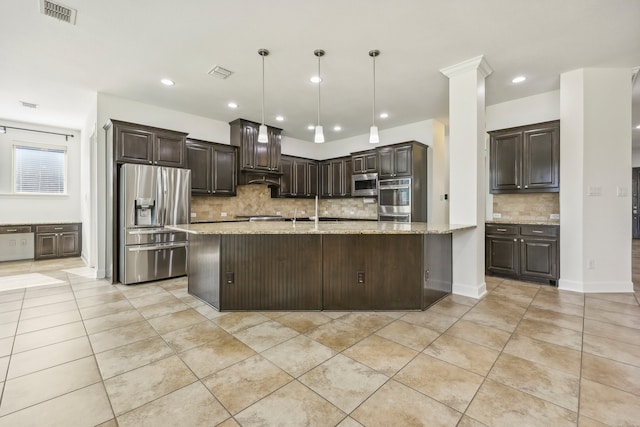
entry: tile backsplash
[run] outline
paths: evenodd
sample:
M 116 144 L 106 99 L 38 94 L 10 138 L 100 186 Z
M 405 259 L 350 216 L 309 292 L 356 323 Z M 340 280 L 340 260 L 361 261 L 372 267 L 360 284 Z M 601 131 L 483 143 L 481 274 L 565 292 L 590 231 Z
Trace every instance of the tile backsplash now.
M 528 194 L 493 194 L 493 214 L 500 213 L 502 218 L 489 218 L 497 221 L 501 219 L 506 220 L 539 221 L 550 220 L 550 214 L 559 214 L 559 193 L 532 193 Z
M 237 187 L 237 197 L 229 197 L 191 196 L 191 212 L 197 215 L 191 218 L 191 222 L 198 222 L 222 220 L 240 215 L 281 215 L 285 217 L 309 217 L 315 215 L 315 199 L 271 198 L 271 189 L 265 185 L 242 185 Z M 364 198 L 347 198 L 343 199 L 318 199 L 318 216 L 347 218 L 370 219 L 377 219 L 377 203 L 364 203 Z M 221 215 L 226 212 L 226 217 Z

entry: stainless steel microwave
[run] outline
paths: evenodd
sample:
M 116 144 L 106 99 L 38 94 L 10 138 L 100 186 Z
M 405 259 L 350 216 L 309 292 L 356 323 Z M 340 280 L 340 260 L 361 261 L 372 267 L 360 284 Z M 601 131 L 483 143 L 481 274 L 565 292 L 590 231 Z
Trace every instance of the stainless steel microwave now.
M 352 196 L 356 197 L 359 196 L 378 196 L 378 173 L 367 173 L 365 174 L 352 174 Z

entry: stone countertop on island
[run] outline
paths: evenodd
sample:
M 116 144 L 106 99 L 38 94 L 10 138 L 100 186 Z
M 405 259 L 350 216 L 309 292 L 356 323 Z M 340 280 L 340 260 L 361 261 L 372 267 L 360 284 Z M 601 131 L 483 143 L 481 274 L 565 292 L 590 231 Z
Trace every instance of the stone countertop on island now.
M 319 222 L 316 227 L 315 222 L 305 221 L 296 222 L 274 221 L 266 221 L 262 222 L 236 222 L 214 223 L 184 224 L 166 226 L 168 228 L 193 234 L 205 235 L 234 234 L 447 234 L 457 231 L 475 228 L 475 225 L 436 224 L 416 222 L 408 223 L 365 221 L 353 221 Z
M 83 222 L 79 220 L 75 221 L 66 220 L 60 221 L 28 221 L 0 222 L 0 226 L 4 227 L 11 226 L 28 226 L 49 225 L 58 225 L 79 224 Z
M 487 220 L 485 224 L 503 224 L 524 225 L 560 225 L 560 220 L 527 220 L 505 219 L 496 219 L 494 220 Z

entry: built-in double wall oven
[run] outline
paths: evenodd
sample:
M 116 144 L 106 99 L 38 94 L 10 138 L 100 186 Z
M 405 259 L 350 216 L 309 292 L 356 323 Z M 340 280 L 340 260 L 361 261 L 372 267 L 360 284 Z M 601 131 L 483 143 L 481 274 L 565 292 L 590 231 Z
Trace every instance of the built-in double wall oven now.
M 378 221 L 407 222 L 411 222 L 411 178 L 398 178 L 394 179 L 380 180 L 378 183 Z

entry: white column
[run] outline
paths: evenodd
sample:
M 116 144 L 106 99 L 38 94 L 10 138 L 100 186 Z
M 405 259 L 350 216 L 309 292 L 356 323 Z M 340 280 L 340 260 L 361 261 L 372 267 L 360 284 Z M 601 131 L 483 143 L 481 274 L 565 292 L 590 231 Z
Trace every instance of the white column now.
M 579 69 L 561 75 L 560 94 L 561 146 L 560 203 L 561 214 L 560 229 L 560 273 L 559 288 L 582 292 L 634 292 L 631 277 L 631 134 L 632 130 L 631 111 L 632 82 L 630 69 Z
M 453 234 L 452 248 L 453 264 L 453 293 L 478 298 L 486 294 L 486 285 L 484 279 L 484 245 L 485 197 L 485 78 L 493 72 L 482 55 L 440 70 L 449 80 L 449 183 L 450 189 L 449 222 L 453 224 L 467 224 L 476 226 L 475 228 Z

